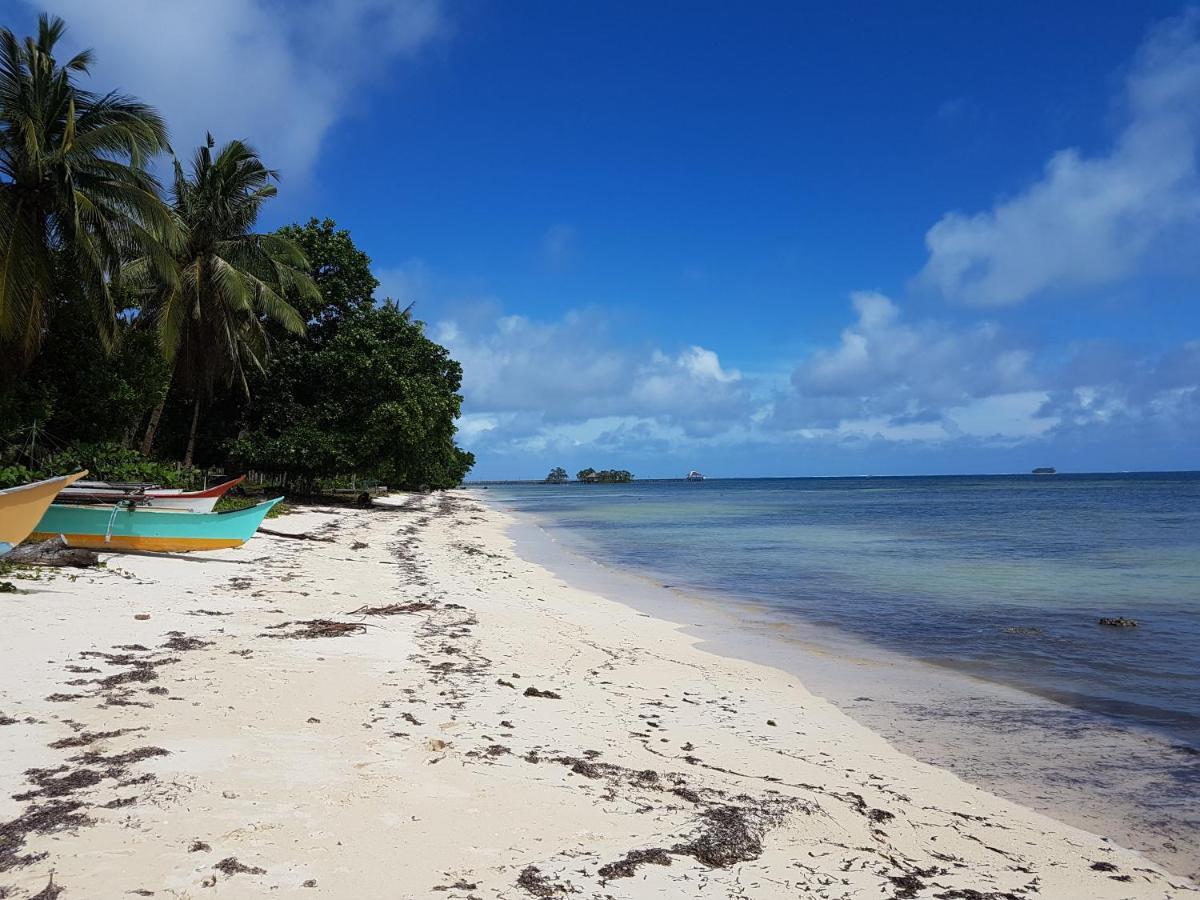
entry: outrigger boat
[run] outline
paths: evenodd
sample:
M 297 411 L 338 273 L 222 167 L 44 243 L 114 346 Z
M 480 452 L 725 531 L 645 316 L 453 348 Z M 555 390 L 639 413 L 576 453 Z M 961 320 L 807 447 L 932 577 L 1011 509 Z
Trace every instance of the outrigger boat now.
M 70 475 L 48 479 L 7 489 L 0 490 L 0 556 L 6 553 L 29 536 L 61 490 L 87 474 L 85 470 Z
M 184 552 L 239 547 L 251 538 L 269 511 L 283 498 L 276 498 L 244 509 L 215 513 L 196 513 L 142 508 L 124 501 L 110 507 L 52 504 L 34 530 L 34 537 L 48 539 L 61 535 L 69 546 L 105 551 L 122 551 Z
M 99 482 L 82 482 L 64 490 L 58 499 L 58 503 L 111 505 L 120 502 L 127 502 L 136 506 L 159 510 L 174 510 L 198 513 L 211 513 L 219 499 L 231 489 L 244 481 L 245 475 L 200 491 L 186 491 L 181 489 L 163 488 L 154 485 Z

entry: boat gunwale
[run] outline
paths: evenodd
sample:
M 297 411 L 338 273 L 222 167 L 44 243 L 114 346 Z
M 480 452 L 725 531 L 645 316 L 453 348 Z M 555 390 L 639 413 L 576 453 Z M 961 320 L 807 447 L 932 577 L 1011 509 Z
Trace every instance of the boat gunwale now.
M 75 481 L 87 474 L 87 469 L 76 473 L 70 473 L 66 475 L 56 476 L 28 483 L 0 489 L 0 495 L 14 495 L 27 490 L 31 490 L 46 486 L 58 481 L 62 481 L 66 480 L 68 486 Z

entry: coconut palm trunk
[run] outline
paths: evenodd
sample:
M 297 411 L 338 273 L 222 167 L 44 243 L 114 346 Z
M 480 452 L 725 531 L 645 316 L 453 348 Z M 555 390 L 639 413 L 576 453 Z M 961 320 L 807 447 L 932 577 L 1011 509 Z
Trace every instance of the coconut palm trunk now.
M 153 445 L 157 430 L 165 407 L 166 399 L 166 393 L 159 402 L 156 407 L 152 410 L 145 434 L 141 445 L 140 452 L 144 455 L 148 455 Z
M 152 411 L 143 439 L 140 451 L 143 455 L 148 455 L 153 445 L 169 394 L 174 371 L 172 366 L 171 374 L 160 401 Z
M 185 453 L 182 464 L 184 468 L 190 467 L 193 459 L 198 425 L 201 408 L 201 401 L 198 397 L 194 402 L 193 407 L 193 414 L 189 433 L 189 437 Z

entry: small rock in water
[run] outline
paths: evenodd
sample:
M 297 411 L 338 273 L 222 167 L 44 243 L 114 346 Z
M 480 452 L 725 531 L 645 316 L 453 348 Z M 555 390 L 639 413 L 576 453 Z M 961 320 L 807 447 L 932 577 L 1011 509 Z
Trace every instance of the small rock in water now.
M 1126 617 L 1103 617 L 1099 619 L 1099 624 L 1103 626 L 1114 627 L 1129 628 L 1138 627 L 1137 621 Z

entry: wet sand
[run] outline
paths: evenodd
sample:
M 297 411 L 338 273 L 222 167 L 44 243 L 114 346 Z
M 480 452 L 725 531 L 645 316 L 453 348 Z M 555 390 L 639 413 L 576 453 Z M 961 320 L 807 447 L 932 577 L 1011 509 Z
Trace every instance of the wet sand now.
M 278 531 L 309 531 L 329 541 L 297 541 L 259 535 L 246 548 L 177 558 L 112 557 L 108 569 L 18 583 L 21 593 L 1 595 L 0 659 L 0 896 L 49 898 L 322 896 L 356 898 L 700 897 L 1099 898 L 1200 896 L 1193 886 L 1134 852 L 973 787 L 954 775 L 906 756 L 780 669 L 707 652 L 682 628 L 603 595 L 575 588 L 513 552 L 509 518 L 462 492 L 426 497 L 393 497 L 391 511 L 310 511 L 275 521 Z

